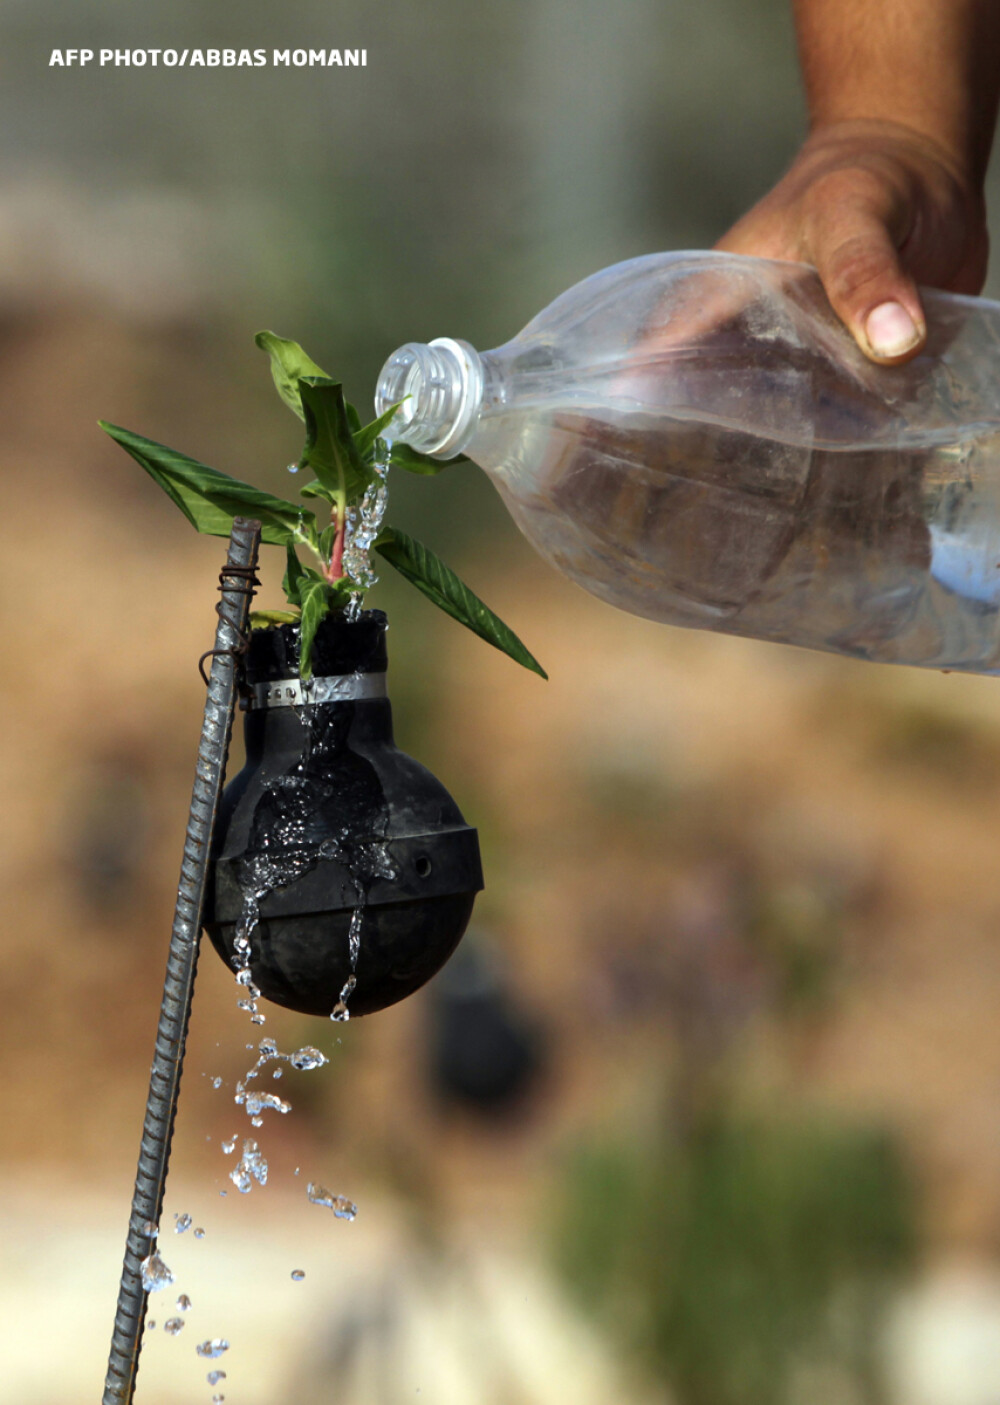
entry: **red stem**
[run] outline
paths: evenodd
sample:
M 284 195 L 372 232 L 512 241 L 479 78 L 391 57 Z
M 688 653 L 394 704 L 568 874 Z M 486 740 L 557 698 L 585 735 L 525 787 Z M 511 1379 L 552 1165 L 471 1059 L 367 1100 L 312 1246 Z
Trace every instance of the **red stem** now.
M 326 572 L 327 580 L 332 584 L 336 581 L 343 578 L 344 574 L 342 563 L 345 541 L 346 513 L 341 506 L 337 505 L 335 512 L 336 531 L 332 551 L 330 564 Z

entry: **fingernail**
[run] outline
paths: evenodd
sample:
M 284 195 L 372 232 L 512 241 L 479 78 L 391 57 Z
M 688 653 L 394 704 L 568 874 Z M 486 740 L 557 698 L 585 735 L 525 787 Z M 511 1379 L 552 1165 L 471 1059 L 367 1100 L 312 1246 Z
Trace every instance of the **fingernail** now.
M 877 356 L 888 358 L 899 356 L 911 349 L 919 342 L 921 334 L 909 312 L 899 302 L 889 301 L 878 306 L 869 314 L 865 327 L 866 336 L 872 350 Z

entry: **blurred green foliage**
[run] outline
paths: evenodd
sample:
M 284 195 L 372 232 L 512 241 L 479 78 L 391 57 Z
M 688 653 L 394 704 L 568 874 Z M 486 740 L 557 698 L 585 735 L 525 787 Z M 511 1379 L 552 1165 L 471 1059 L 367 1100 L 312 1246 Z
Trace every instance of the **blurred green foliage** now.
M 625 1139 L 582 1147 L 570 1161 L 561 1180 L 562 1201 L 557 1214 L 556 1259 L 569 1286 L 613 1328 L 640 1360 L 669 1383 L 682 1405 L 788 1405 L 804 1372 L 831 1369 L 853 1386 L 853 1398 L 874 1405 L 882 1399 L 877 1345 L 890 1290 L 915 1253 L 915 1216 L 910 1175 L 897 1146 L 883 1131 L 806 1116 L 758 1121 L 719 1115 L 686 1137 L 664 1133 L 651 1141 Z

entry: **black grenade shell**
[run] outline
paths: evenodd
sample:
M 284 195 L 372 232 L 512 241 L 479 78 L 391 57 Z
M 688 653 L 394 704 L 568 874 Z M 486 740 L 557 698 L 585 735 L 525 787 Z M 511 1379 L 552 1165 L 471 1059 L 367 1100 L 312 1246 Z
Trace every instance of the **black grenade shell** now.
M 425 983 L 448 959 L 465 931 L 482 878 L 477 836 L 439 780 L 393 744 L 390 700 L 381 693 L 386 665 L 385 615 L 367 610 L 355 621 L 331 615 L 320 626 L 313 649 L 313 674 L 319 691 L 360 694 L 344 700 L 288 704 L 299 692 L 297 627 L 254 630 L 247 658 L 247 683 L 257 696 L 245 712 L 246 765 L 224 791 L 215 833 L 204 926 L 221 957 L 233 967 L 238 923 L 249 928 L 251 976 L 265 999 L 304 1013 L 330 1016 L 352 974 L 357 981 L 346 1002 L 351 1017 L 369 1013 L 399 1001 Z M 357 961 L 351 954 L 352 918 L 359 907 Z

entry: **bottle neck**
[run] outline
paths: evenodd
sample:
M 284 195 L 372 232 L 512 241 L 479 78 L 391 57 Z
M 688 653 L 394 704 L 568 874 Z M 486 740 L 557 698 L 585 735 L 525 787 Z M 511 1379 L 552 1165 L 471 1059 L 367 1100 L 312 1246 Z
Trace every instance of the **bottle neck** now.
M 414 449 L 440 459 L 453 458 L 462 452 L 474 434 L 484 396 L 486 373 L 483 359 L 469 343 L 448 338 L 440 338 L 428 344 L 409 343 L 400 348 L 387 360 L 379 376 L 375 399 L 376 415 L 381 415 L 398 402 L 399 408 L 388 431 L 392 439 L 408 444 Z

